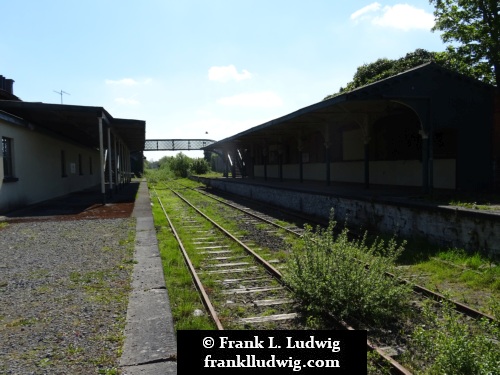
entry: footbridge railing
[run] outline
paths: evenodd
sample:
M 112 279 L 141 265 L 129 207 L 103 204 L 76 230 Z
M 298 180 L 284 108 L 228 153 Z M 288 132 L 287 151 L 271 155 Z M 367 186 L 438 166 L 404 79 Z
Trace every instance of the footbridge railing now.
M 144 151 L 169 151 L 192 150 L 200 150 L 203 148 L 216 142 L 216 141 L 208 139 L 150 139 L 145 141 L 145 146 Z

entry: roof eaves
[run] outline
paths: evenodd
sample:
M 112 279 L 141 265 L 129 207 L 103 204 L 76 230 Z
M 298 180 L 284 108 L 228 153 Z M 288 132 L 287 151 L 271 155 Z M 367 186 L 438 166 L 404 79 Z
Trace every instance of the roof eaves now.
M 29 126 L 30 124 L 29 122 L 19 117 L 4 111 L 0 110 L 0 119 L 1 119 L 12 124 L 25 126 Z
M 301 116 L 306 115 L 315 111 L 329 107 L 346 101 L 347 96 L 343 94 L 333 98 L 313 104 L 309 106 L 305 107 L 291 113 L 256 126 L 239 133 L 216 142 L 202 149 L 212 149 L 216 148 L 221 144 L 230 142 L 235 140 L 240 137 L 244 136 L 257 131 L 263 130 L 270 127 L 295 119 Z

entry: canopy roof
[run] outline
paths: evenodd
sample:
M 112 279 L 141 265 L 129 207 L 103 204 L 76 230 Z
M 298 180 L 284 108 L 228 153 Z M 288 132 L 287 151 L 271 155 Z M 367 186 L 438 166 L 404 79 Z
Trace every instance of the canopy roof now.
M 85 146 L 98 149 L 100 144 L 98 117 L 104 118 L 103 125 L 110 127 L 114 133 L 125 143 L 131 152 L 144 152 L 145 136 L 145 121 L 129 119 L 115 119 L 102 107 L 81 106 L 57 104 L 49 104 L 37 102 L 29 102 L 9 100 L 0 100 L 0 110 L 24 120 L 33 129 L 53 135 L 63 137 Z
M 359 124 L 366 115 L 376 118 L 391 113 L 407 111 L 410 106 L 419 116 L 420 106 L 414 103 L 428 101 L 432 98 L 443 97 L 446 93 L 451 96 L 457 94 L 448 86 L 451 81 L 462 81 L 470 88 L 475 87 L 480 90 L 492 90 L 494 87 L 442 67 L 436 63 L 430 62 L 396 75 L 340 94 L 331 98 L 303 108 L 289 114 L 254 127 L 209 145 L 202 149 L 214 151 L 228 146 L 255 141 L 257 142 L 287 135 L 302 136 L 328 124 L 332 126 L 345 126 L 351 124 Z

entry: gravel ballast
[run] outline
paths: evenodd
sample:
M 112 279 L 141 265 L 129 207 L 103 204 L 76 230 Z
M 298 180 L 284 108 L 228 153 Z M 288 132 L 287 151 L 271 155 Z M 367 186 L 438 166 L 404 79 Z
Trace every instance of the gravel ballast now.
M 133 261 L 135 230 L 135 218 L 130 217 L 109 219 L 48 221 L 40 220 L 0 224 L 0 374 L 119 374 L 118 364 L 122 348 Z

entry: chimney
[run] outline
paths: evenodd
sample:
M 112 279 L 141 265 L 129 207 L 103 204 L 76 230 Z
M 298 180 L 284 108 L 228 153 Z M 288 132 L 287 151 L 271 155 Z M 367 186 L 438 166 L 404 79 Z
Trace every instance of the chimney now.
M 8 93 L 13 95 L 13 88 L 14 80 L 12 79 L 5 79 L 5 83 L 4 88 Z
M 12 95 L 13 95 L 13 86 L 14 80 L 5 78 L 3 75 L 0 75 L 0 90 L 6 91 L 8 93 Z

